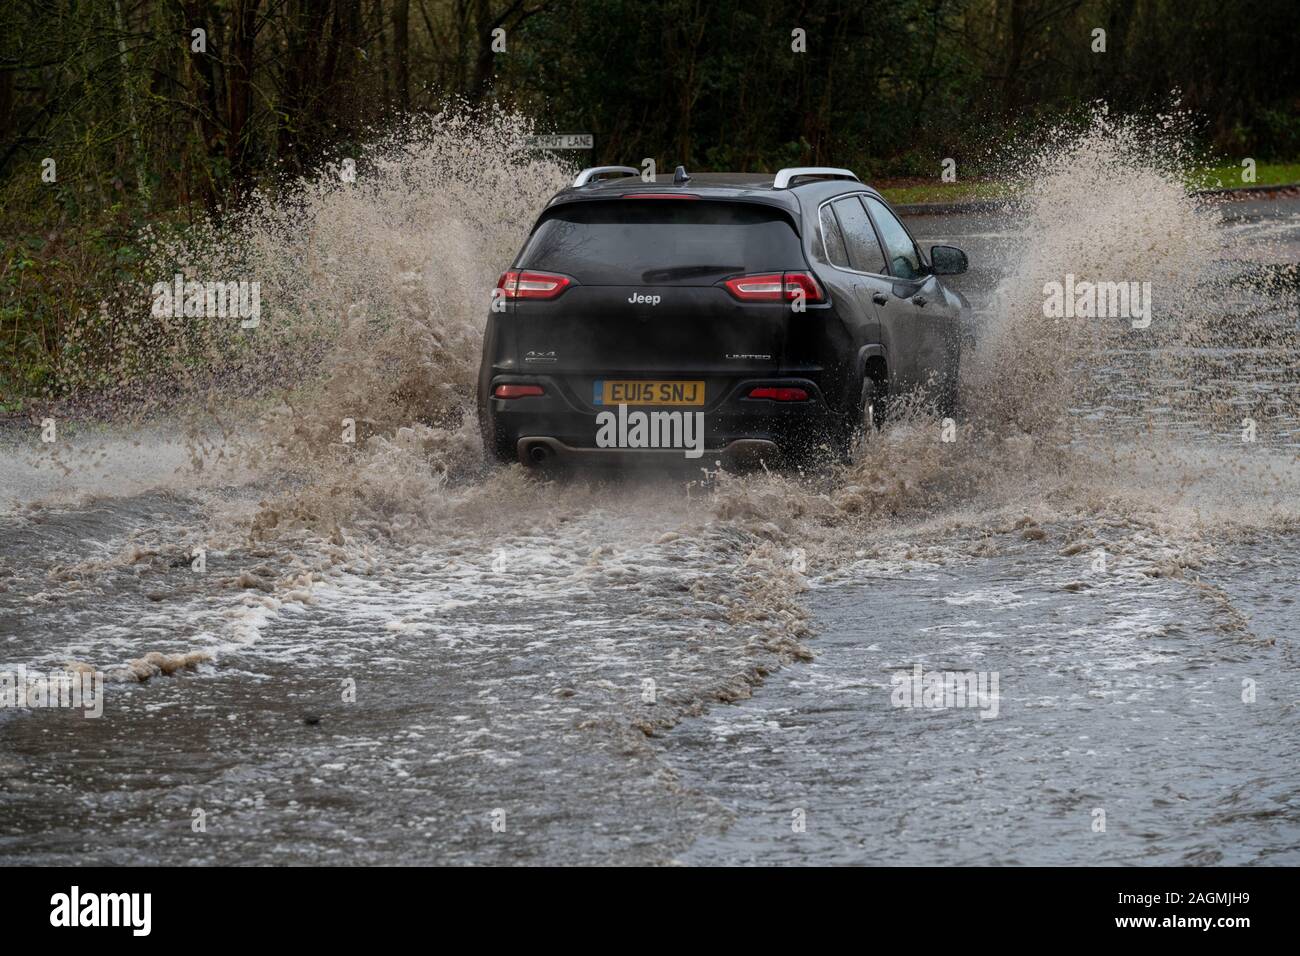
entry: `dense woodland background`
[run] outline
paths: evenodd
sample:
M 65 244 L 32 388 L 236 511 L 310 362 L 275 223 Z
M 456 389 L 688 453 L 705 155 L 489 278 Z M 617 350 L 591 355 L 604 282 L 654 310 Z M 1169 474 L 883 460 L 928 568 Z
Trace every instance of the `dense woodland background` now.
M 1285 0 L 897 0 L 885 3 L 755 0 L 0 0 L 0 411 L 47 381 L 63 321 L 130 274 L 140 225 L 217 213 L 250 194 L 348 155 L 406 111 L 435 109 L 455 97 L 475 107 L 497 103 L 522 110 L 547 130 L 593 133 L 597 147 L 581 161 L 635 163 L 649 155 L 668 168 L 763 170 L 803 162 L 850 166 L 871 177 L 938 176 L 939 157 L 955 156 L 966 173 L 998 174 L 992 146 L 1098 99 L 1120 113 L 1167 106 L 1174 89 L 1202 124 L 1197 132 L 1209 156 L 1284 160 L 1300 157 L 1300 2 Z M 791 29 L 807 30 L 807 53 L 791 52 Z M 1107 52 L 1093 53 L 1091 30 L 1107 30 Z M 41 181 L 46 156 L 57 162 L 57 182 Z M 504 28 L 506 52 L 492 51 L 492 34 Z M 193 29 L 205 30 L 205 52 L 193 51 Z

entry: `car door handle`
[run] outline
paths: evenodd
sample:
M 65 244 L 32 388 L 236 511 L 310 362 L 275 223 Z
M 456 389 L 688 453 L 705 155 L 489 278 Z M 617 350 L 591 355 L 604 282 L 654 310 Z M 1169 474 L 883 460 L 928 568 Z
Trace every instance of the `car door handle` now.
M 882 306 L 886 305 L 888 301 L 888 296 L 883 293 L 877 292 L 872 295 L 872 299 L 875 304 Z
M 918 294 L 912 298 L 912 302 L 916 305 L 922 307 L 926 305 L 928 300 L 922 295 Z

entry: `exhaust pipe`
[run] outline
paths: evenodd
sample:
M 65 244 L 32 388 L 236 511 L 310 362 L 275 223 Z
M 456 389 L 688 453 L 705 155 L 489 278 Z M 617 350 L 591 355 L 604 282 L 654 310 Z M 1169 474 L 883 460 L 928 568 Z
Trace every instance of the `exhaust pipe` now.
M 534 465 L 540 466 L 545 464 L 551 458 L 551 450 L 544 444 L 539 443 L 531 446 L 528 450 L 528 457 Z

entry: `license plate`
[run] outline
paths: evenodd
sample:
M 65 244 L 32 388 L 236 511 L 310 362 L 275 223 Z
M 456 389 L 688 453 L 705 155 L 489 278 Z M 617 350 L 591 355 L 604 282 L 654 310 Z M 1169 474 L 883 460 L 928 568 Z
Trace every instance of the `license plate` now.
M 595 380 L 593 391 L 593 402 L 597 405 L 682 406 L 703 406 L 705 402 L 705 383 L 701 381 L 653 381 Z

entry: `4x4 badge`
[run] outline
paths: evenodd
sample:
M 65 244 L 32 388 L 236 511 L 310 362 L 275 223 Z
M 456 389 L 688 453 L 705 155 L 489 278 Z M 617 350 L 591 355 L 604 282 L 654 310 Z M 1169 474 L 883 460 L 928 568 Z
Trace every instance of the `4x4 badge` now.
M 530 350 L 525 355 L 524 361 L 528 363 L 553 363 L 557 362 L 555 350 L 550 351 L 540 352 Z

